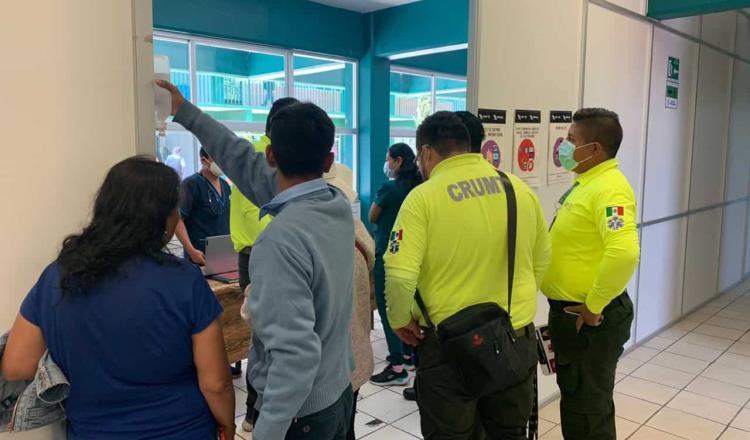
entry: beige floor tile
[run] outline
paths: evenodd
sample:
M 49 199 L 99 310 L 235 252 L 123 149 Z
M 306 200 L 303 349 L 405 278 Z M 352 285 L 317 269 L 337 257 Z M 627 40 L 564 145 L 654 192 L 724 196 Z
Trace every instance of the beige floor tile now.
M 666 349 L 667 352 L 673 353 L 709 362 L 711 362 L 718 358 L 723 352 L 724 350 L 711 348 L 680 341 L 671 346 Z
M 732 421 L 731 426 L 745 431 L 750 431 L 750 409 L 745 408 L 738 414 L 734 421 Z
M 698 374 L 704 370 L 709 364 L 708 362 L 668 352 L 664 352 L 654 357 L 649 363 L 693 374 Z
M 692 313 L 684 318 L 686 320 L 692 321 L 700 323 L 703 323 L 709 319 L 714 316 L 714 314 L 710 312 L 705 312 L 697 311 Z
M 720 438 L 720 440 L 750 440 L 750 432 L 744 431 L 734 428 L 729 427 L 725 432 Z
M 624 419 L 620 417 L 616 417 L 615 423 L 616 421 L 617 440 L 624 440 L 631 436 L 636 430 L 640 428 L 640 424 Z
M 616 371 L 615 376 L 615 383 L 618 383 L 626 377 L 628 376 L 626 375 L 621 373 L 617 373 Z
M 647 423 L 648 426 L 692 440 L 715 440 L 721 434 L 725 427 L 724 425 L 696 416 L 680 411 L 669 408 L 664 408 Z
M 710 324 L 703 324 L 696 328 L 693 332 L 711 336 L 719 337 L 736 341 L 744 335 L 744 331 L 719 326 Z
M 701 417 L 726 425 L 730 423 L 740 410 L 740 406 L 735 405 L 690 392 L 683 391 L 668 403 L 667 407 L 679 410 L 696 416 Z
M 617 392 L 614 395 L 616 415 L 625 419 L 641 424 L 645 423 L 647 420 L 661 408 L 659 405 L 643 400 L 624 394 Z
M 727 383 L 748 388 L 750 388 L 750 375 L 745 371 L 734 368 L 722 366 L 723 365 L 711 365 L 701 375 L 701 376 Z
M 659 350 L 663 350 L 676 342 L 674 340 L 658 336 L 655 336 L 644 343 L 643 346 Z
M 243 431 L 242 426 L 242 424 L 245 418 L 244 416 L 240 416 L 235 419 L 236 430 L 235 431 L 236 435 L 235 438 L 238 439 L 247 440 L 251 440 L 252 438 L 252 433 L 248 433 Z
M 750 373 L 750 357 L 728 352 L 718 358 L 715 362 L 716 365 L 726 366 L 746 371 Z
M 733 343 L 733 341 L 722 338 L 704 335 L 697 333 L 689 333 L 679 341 L 681 342 L 685 342 L 710 348 L 719 349 L 723 351 L 730 347 Z
M 661 332 L 658 336 L 664 338 L 676 341 L 685 336 L 689 332 L 682 330 L 671 328 Z
M 633 350 L 626 355 L 623 359 L 632 359 L 638 361 L 646 362 L 650 360 L 657 355 L 661 353 L 661 350 L 648 347 L 642 346 Z
M 539 420 L 539 435 L 541 436 L 547 433 L 553 429 L 558 425 L 541 418 Z
M 715 316 L 734 319 L 747 319 L 748 315 L 744 312 L 735 310 L 731 308 L 727 308 L 720 311 Z
M 539 417 L 555 424 L 561 424 L 560 411 L 560 400 L 559 398 L 542 407 L 539 413 Z
M 365 440 L 413 440 L 417 438 L 405 432 L 391 426 L 387 426 L 383 428 L 378 430 L 373 433 L 362 438 Z
M 635 359 L 629 358 L 621 358 L 618 362 L 617 369 L 616 371 L 621 374 L 625 374 L 626 375 L 630 374 L 646 362 Z
M 355 417 L 355 424 L 354 428 L 357 438 L 362 438 L 388 425 L 381 420 L 366 413 L 358 409 L 358 411 Z
M 681 390 L 663 385 L 632 377 L 627 377 L 615 386 L 615 390 L 620 393 L 643 400 L 661 405 L 664 405 L 676 395 Z
M 551 430 L 547 432 L 547 433 L 540 437 L 540 440 L 564 440 L 562 433 L 561 427 L 558 425 Z
M 406 401 L 403 397 L 387 390 L 383 392 L 377 393 L 358 402 L 357 408 L 362 411 L 379 419 L 387 423 L 392 423 L 418 410 L 415 402 Z
M 750 356 L 750 344 L 746 343 L 738 342 L 731 347 L 730 347 L 728 351 L 732 353 L 739 354 L 745 356 Z
M 414 436 L 418 438 L 422 438 L 422 434 L 420 422 L 420 416 L 418 411 L 414 413 L 393 423 L 393 426 Z
M 684 390 L 736 405 L 741 406 L 750 400 L 750 389 L 699 376 L 684 389 Z
M 701 324 L 696 322 L 687 320 L 683 320 L 675 324 L 671 327 L 669 328 L 689 332 L 690 332 L 699 326 Z
M 630 375 L 631 376 L 679 389 L 683 388 L 691 382 L 696 376 L 696 374 L 689 373 L 648 363 L 641 367 Z
M 647 426 L 642 426 L 632 437 L 631 435 L 630 440 L 685 440 L 681 437 L 678 437 L 673 435 Z
M 742 319 L 722 317 L 723 316 L 716 316 L 705 322 L 708 324 L 714 325 L 731 329 L 739 330 L 744 332 L 750 329 L 750 321 L 746 318 Z
M 750 332 L 748 332 L 741 338 L 739 342 L 746 343 L 750 343 Z
M 245 391 L 235 388 L 235 417 L 244 416 L 247 412 L 246 402 L 247 398 L 247 394 Z

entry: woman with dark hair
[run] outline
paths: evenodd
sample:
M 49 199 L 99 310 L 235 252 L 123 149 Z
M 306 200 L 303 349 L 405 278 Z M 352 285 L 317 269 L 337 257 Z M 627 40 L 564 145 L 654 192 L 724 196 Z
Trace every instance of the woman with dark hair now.
M 390 327 L 387 316 L 385 296 L 385 273 L 383 261 L 383 256 L 389 245 L 389 238 L 399 210 L 408 193 L 416 186 L 423 181 L 415 161 L 415 155 L 411 147 L 403 143 L 396 143 L 389 148 L 384 165 L 384 174 L 390 179 L 383 184 L 377 192 L 369 213 L 369 221 L 377 226 L 375 239 L 376 245 L 376 259 L 374 268 L 376 300 L 389 352 L 387 367 L 382 372 L 371 377 L 370 383 L 378 386 L 407 385 L 409 380 L 408 372 L 405 367 L 413 368 L 413 363 L 411 357 L 412 350 L 402 342 Z
M 116 164 L 108 173 L 96 197 L 91 221 L 80 233 L 66 238 L 56 261 L 49 265 L 24 300 L 9 336 L 0 371 L 5 380 L 28 380 L 34 377 L 39 359 L 47 349 L 71 384 L 70 395 L 63 404 L 68 418 L 68 439 L 125 439 L 144 438 L 205 440 L 216 438 L 217 427 L 234 439 L 234 392 L 228 368 L 219 318 L 222 309 L 199 270 L 191 264 L 162 250 L 172 237 L 179 219 L 179 177 L 173 170 L 149 157 L 133 157 Z

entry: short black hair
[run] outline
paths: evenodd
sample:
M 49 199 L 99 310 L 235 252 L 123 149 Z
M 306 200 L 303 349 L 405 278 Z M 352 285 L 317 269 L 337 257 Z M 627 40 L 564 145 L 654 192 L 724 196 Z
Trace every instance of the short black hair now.
M 291 97 L 285 97 L 277 100 L 273 103 L 266 120 L 265 133 L 270 135 L 272 120 L 279 111 L 293 104 L 299 103 L 298 99 Z
M 428 117 L 419 125 L 416 135 L 417 143 L 417 148 L 421 150 L 422 146 L 427 144 L 437 152 L 440 156 L 447 156 L 452 153 L 464 153 L 470 151 L 470 136 L 468 130 L 460 118 L 450 111 L 439 111 Z
M 200 158 L 205 158 L 203 159 L 212 160 L 206 150 L 202 147 L 201 147 L 199 152 Z
M 335 131 L 334 125 L 326 112 L 316 105 L 311 103 L 297 103 L 283 108 L 274 116 L 271 128 L 271 147 L 279 169 L 286 177 L 318 177 L 323 174 L 325 161 L 333 146 Z
M 623 130 L 619 120 L 618 114 L 612 111 L 601 108 L 584 108 L 577 111 L 573 116 L 573 122 L 577 124 L 583 128 L 585 138 L 587 142 L 598 142 L 604 147 L 610 158 L 614 158 L 617 154 L 621 145 L 623 137 Z
M 456 111 L 455 113 L 462 121 L 468 130 L 470 137 L 470 151 L 473 153 L 480 153 L 483 140 L 485 139 L 485 131 L 483 125 L 477 116 L 470 112 L 466 111 Z

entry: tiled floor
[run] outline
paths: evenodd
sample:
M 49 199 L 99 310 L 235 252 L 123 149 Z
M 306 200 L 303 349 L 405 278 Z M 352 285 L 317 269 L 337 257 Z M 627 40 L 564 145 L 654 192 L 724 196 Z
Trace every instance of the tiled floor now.
M 750 293 L 747 285 L 718 298 L 675 325 L 629 353 L 620 361 L 615 397 L 617 412 L 618 439 L 649 440 L 691 439 L 696 440 L 750 440 Z M 421 437 L 417 405 L 406 401 L 401 396 L 402 387 L 382 388 L 365 385 L 360 391 L 356 428 L 357 437 L 368 440 L 413 440 Z M 540 417 L 541 440 L 563 439 L 560 428 L 559 401 L 554 401 L 541 410 Z M 377 371 L 382 370 L 387 352 L 381 326 L 377 323 L 372 339 Z M 237 380 L 237 425 L 241 425 L 244 412 L 245 387 L 244 380 Z M 238 429 L 240 438 L 251 440 L 253 436 Z

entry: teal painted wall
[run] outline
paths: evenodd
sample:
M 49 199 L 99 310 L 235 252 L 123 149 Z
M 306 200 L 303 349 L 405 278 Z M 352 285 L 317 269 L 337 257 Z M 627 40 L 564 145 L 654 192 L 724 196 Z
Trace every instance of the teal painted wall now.
M 244 41 L 355 58 L 361 57 L 365 53 L 366 15 L 322 5 L 304 0 L 211 0 L 153 0 L 153 19 L 155 28 L 220 38 Z
M 373 12 L 374 20 L 375 55 L 382 57 L 400 53 L 458 44 L 464 44 L 468 42 L 469 7 L 468 0 L 424 0 L 384 10 Z
M 403 59 L 393 61 L 393 65 L 432 71 L 460 76 L 467 76 L 467 70 L 468 50 L 464 49 L 462 50 L 454 51 Z
M 700 15 L 750 7 L 750 0 L 650 0 L 648 3 L 648 16 L 659 19 L 666 19 Z

